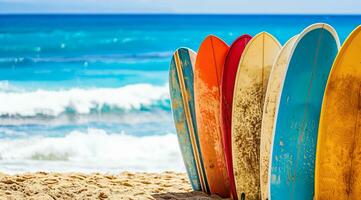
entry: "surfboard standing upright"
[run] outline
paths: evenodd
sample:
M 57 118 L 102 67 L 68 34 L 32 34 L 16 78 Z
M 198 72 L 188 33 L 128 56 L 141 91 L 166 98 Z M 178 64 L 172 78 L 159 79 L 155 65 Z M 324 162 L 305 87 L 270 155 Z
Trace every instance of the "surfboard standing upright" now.
M 269 170 L 270 152 L 274 129 L 275 116 L 279 96 L 282 84 L 286 73 L 287 65 L 291 52 L 293 46 L 298 36 L 294 36 L 283 46 L 276 59 L 271 71 L 266 92 L 262 118 L 261 136 L 260 159 L 260 181 L 262 200 L 267 200 L 268 198 L 269 180 L 268 176 Z
M 314 193 L 314 166 L 318 126 L 322 100 L 327 79 L 334 59 L 338 51 L 339 45 L 339 40 L 336 31 L 330 26 L 326 24 L 314 24 L 305 29 L 298 38 L 293 47 L 281 93 L 275 125 L 275 134 L 272 149 L 270 183 L 270 198 L 274 200 L 279 199 L 308 200 L 312 200 Z
M 360 199 L 361 195 L 361 114 L 361 25 L 350 34 L 350 35 L 344 43 L 333 65 L 325 92 L 320 119 L 317 149 L 315 181 L 315 200 L 329 199 L 346 200 L 355 200 Z
M 223 69 L 221 83 L 221 124 L 224 142 L 223 146 L 225 153 L 228 175 L 230 182 L 230 186 L 231 194 L 233 199 L 237 199 L 237 194 L 235 186 L 233 170 L 232 158 L 231 137 L 231 125 L 232 111 L 233 95 L 235 80 L 240 58 L 246 45 L 252 37 L 248 35 L 242 35 L 234 41 L 230 47 L 226 57 L 225 62 Z
M 202 190 L 208 193 L 208 187 L 206 178 L 204 173 L 204 169 L 202 157 L 200 150 L 196 123 L 194 103 L 193 80 L 193 67 L 195 63 L 196 53 L 189 49 L 185 48 L 177 49 L 174 54 L 170 66 L 169 75 L 170 97 L 171 95 L 172 108 L 174 121 L 178 136 L 179 143 L 188 175 L 193 189 L 197 191 Z
M 251 39 L 247 45 L 241 57 L 238 68 L 234 90 L 234 95 L 232 111 L 232 145 L 233 167 L 237 191 L 239 199 L 256 200 L 261 199 L 260 190 L 260 144 L 261 124 L 263 104 L 269 76 L 274 61 L 281 47 L 278 41 L 271 35 L 265 32 L 262 32 Z
M 224 62 L 229 47 L 220 39 L 214 36 L 208 36 L 202 43 L 199 49 L 195 66 L 195 78 L 194 82 L 195 102 L 195 106 L 198 130 L 202 154 L 209 188 L 211 193 L 220 195 L 222 197 L 229 197 L 230 193 L 229 188 L 229 183 L 223 148 L 223 142 L 220 124 L 220 87 L 221 75 Z

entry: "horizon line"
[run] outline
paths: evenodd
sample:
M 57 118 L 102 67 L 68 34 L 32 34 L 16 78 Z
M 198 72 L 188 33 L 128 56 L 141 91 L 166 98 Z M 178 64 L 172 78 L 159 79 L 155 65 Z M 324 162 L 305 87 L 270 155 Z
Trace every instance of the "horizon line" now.
M 262 15 L 276 15 L 280 16 L 285 15 L 292 15 L 296 16 L 301 15 L 325 16 L 327 15 L 330 16 L 336 16 L 340 15 L 347 16 L 361 16 L 361 13 L 140 13 L 142 12 L 136 13 L 132 12 L 128 13 L 116 12 L 102 12 L 98 13 L 94 12 L 81 12 L 77 13 L 63 12 L 56 13 L 50 12 L 49 13 L 43 12 L 26 12 L 22 13 L 18 12 L 14 12 L 4 13 L 0 12 L 0 15 L 200 15 L 198 16 L 207 15 L 218 15 L 231 16 Z

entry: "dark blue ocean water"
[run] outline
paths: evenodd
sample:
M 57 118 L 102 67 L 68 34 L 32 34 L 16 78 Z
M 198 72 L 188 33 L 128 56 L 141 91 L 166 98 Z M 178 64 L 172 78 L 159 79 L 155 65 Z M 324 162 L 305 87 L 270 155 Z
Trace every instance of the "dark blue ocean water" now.
M 168 76 L 168 67 L 172 53 L 177 47 L 184 46 L 197 50 L 200 43 L 209 33 L 219 36 L 229 44 L 240 35 L 245 33 L 254 35 L 264 30 L 274 35 L 282 44 L 311 24 L 319 22 L 330 23 L 337 31 L 342 42 L 352 30 L 361 23 L 361 16 L 263 15 L 0 15 L 0 170 L 10 172 L 44 170 L 117 171 L 126 170 L 183 170 L 171 117 L 167 84 Z

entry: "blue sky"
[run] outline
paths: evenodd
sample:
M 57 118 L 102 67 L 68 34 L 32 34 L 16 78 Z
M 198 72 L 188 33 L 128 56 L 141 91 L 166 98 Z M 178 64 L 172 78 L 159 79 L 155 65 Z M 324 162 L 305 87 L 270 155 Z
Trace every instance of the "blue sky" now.
M 274 13 L 281 14 L 289 14 L 287 13 L 300 14 L 361 14 L 361 0 L 0 0 L 0 13 L 203 13 L 234 14 L 270 14 Z

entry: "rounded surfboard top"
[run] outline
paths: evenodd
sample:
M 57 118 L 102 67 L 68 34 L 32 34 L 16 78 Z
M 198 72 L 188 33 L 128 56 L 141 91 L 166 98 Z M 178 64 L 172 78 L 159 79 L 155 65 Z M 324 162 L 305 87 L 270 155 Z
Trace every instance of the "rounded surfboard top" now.
M 217 37 L 211 35 L 205 38 L 200 47 L 198 53 L 195 66 L 194 88 L 195 92 L 195 105 L 197 124 L 201 150 L 204 162 L 205 172 L 211 194 L 217 194 L 222 197 L 229 197 L 229 183 L 225 161 L 224 152 L 222 146 L 223 142 L 220 124 L 220 87 L 221 75 L 225 58 L 229 48 L 227 44 Z
M 207 186 L 204 173 L 202 157 L 200 153 L 195 114 L 194 103 L 193 80 L 193 66 L 195 65 L 196 53 L 188 48 L 179 48 L 174 52 L 171 62 L 169 72 L 169 82 L 171 101 L 173 117 L 183 158 L 188 175 L 193 189 L 197 191 L 201 190 L 206 191 Z
M 260 159 L 260 180 L 261 192 L 262 200 L 268 200 L 268 180 L 269 168 L 270 152 L 273 135 L 276 109 L 282 83 L 284 79 L 286 73 L 287 65 L 291 52 L 293 46 L 298 36 L 296 35 L 287 41 L 280 51 L 276 58 L 271 71 L 267 88 L 265 96 L 263 112 L 262 119 L 261 136 Z
M 315 172 L 315 199 L 359 199 L 361 195 L 361 159 L 361 133 L 360 129 L 361 125 L 360 120 L 361 106 L 360 108 L 361 96 L 361 25 L 351 33 L 344 43 L 333 64 L 325 91 L 320 119 L 319 128 Z
M 231 123 L 232 111 L 233 93 L 235 80 L 237 71 L 239 64 L 240 58 L 247 44 L 252 38 L 250 35 L 245 34 L 237 38 L 231 45 L 227 54 L 224 65 L 222 74 L 221 85 L 221 124 L 223 136 L 223 146 L 225 154 L 226 161 L 228 174 L 230 185 L 231 195 L 233 199 L 237 199 L 237 194 L 235 186 L 232 161 L 231 136 Z
M 276 119 L 274 127 L 274 136 L 272 144 L 271 161 L 269 180 L 270 194 L 270 199 L 292 199 L 297 200 L 312 199 L 314 194 L 314 166 L 318 124 L 324 90 L 331 66 L 338 51 L 339 45 L 339 40 L 336 32 L 330 25 L 319 23 L 308 27 L 301 33 L 292 49 L 290 59 L 288 63 L 286 75 L 282 87 L 276 113 Z
M 237 194 L 240 199 L 260 199 L 260 159 L 259 161 L 261 122 L 264 97 L 270 72 L 275 59 L 281 47 L 279 43 L 273 36 L 265 32 L 258 34 L 249 41 L 241 57 L 235 81 L 232 114 L 231 131 L 233 168 Z

